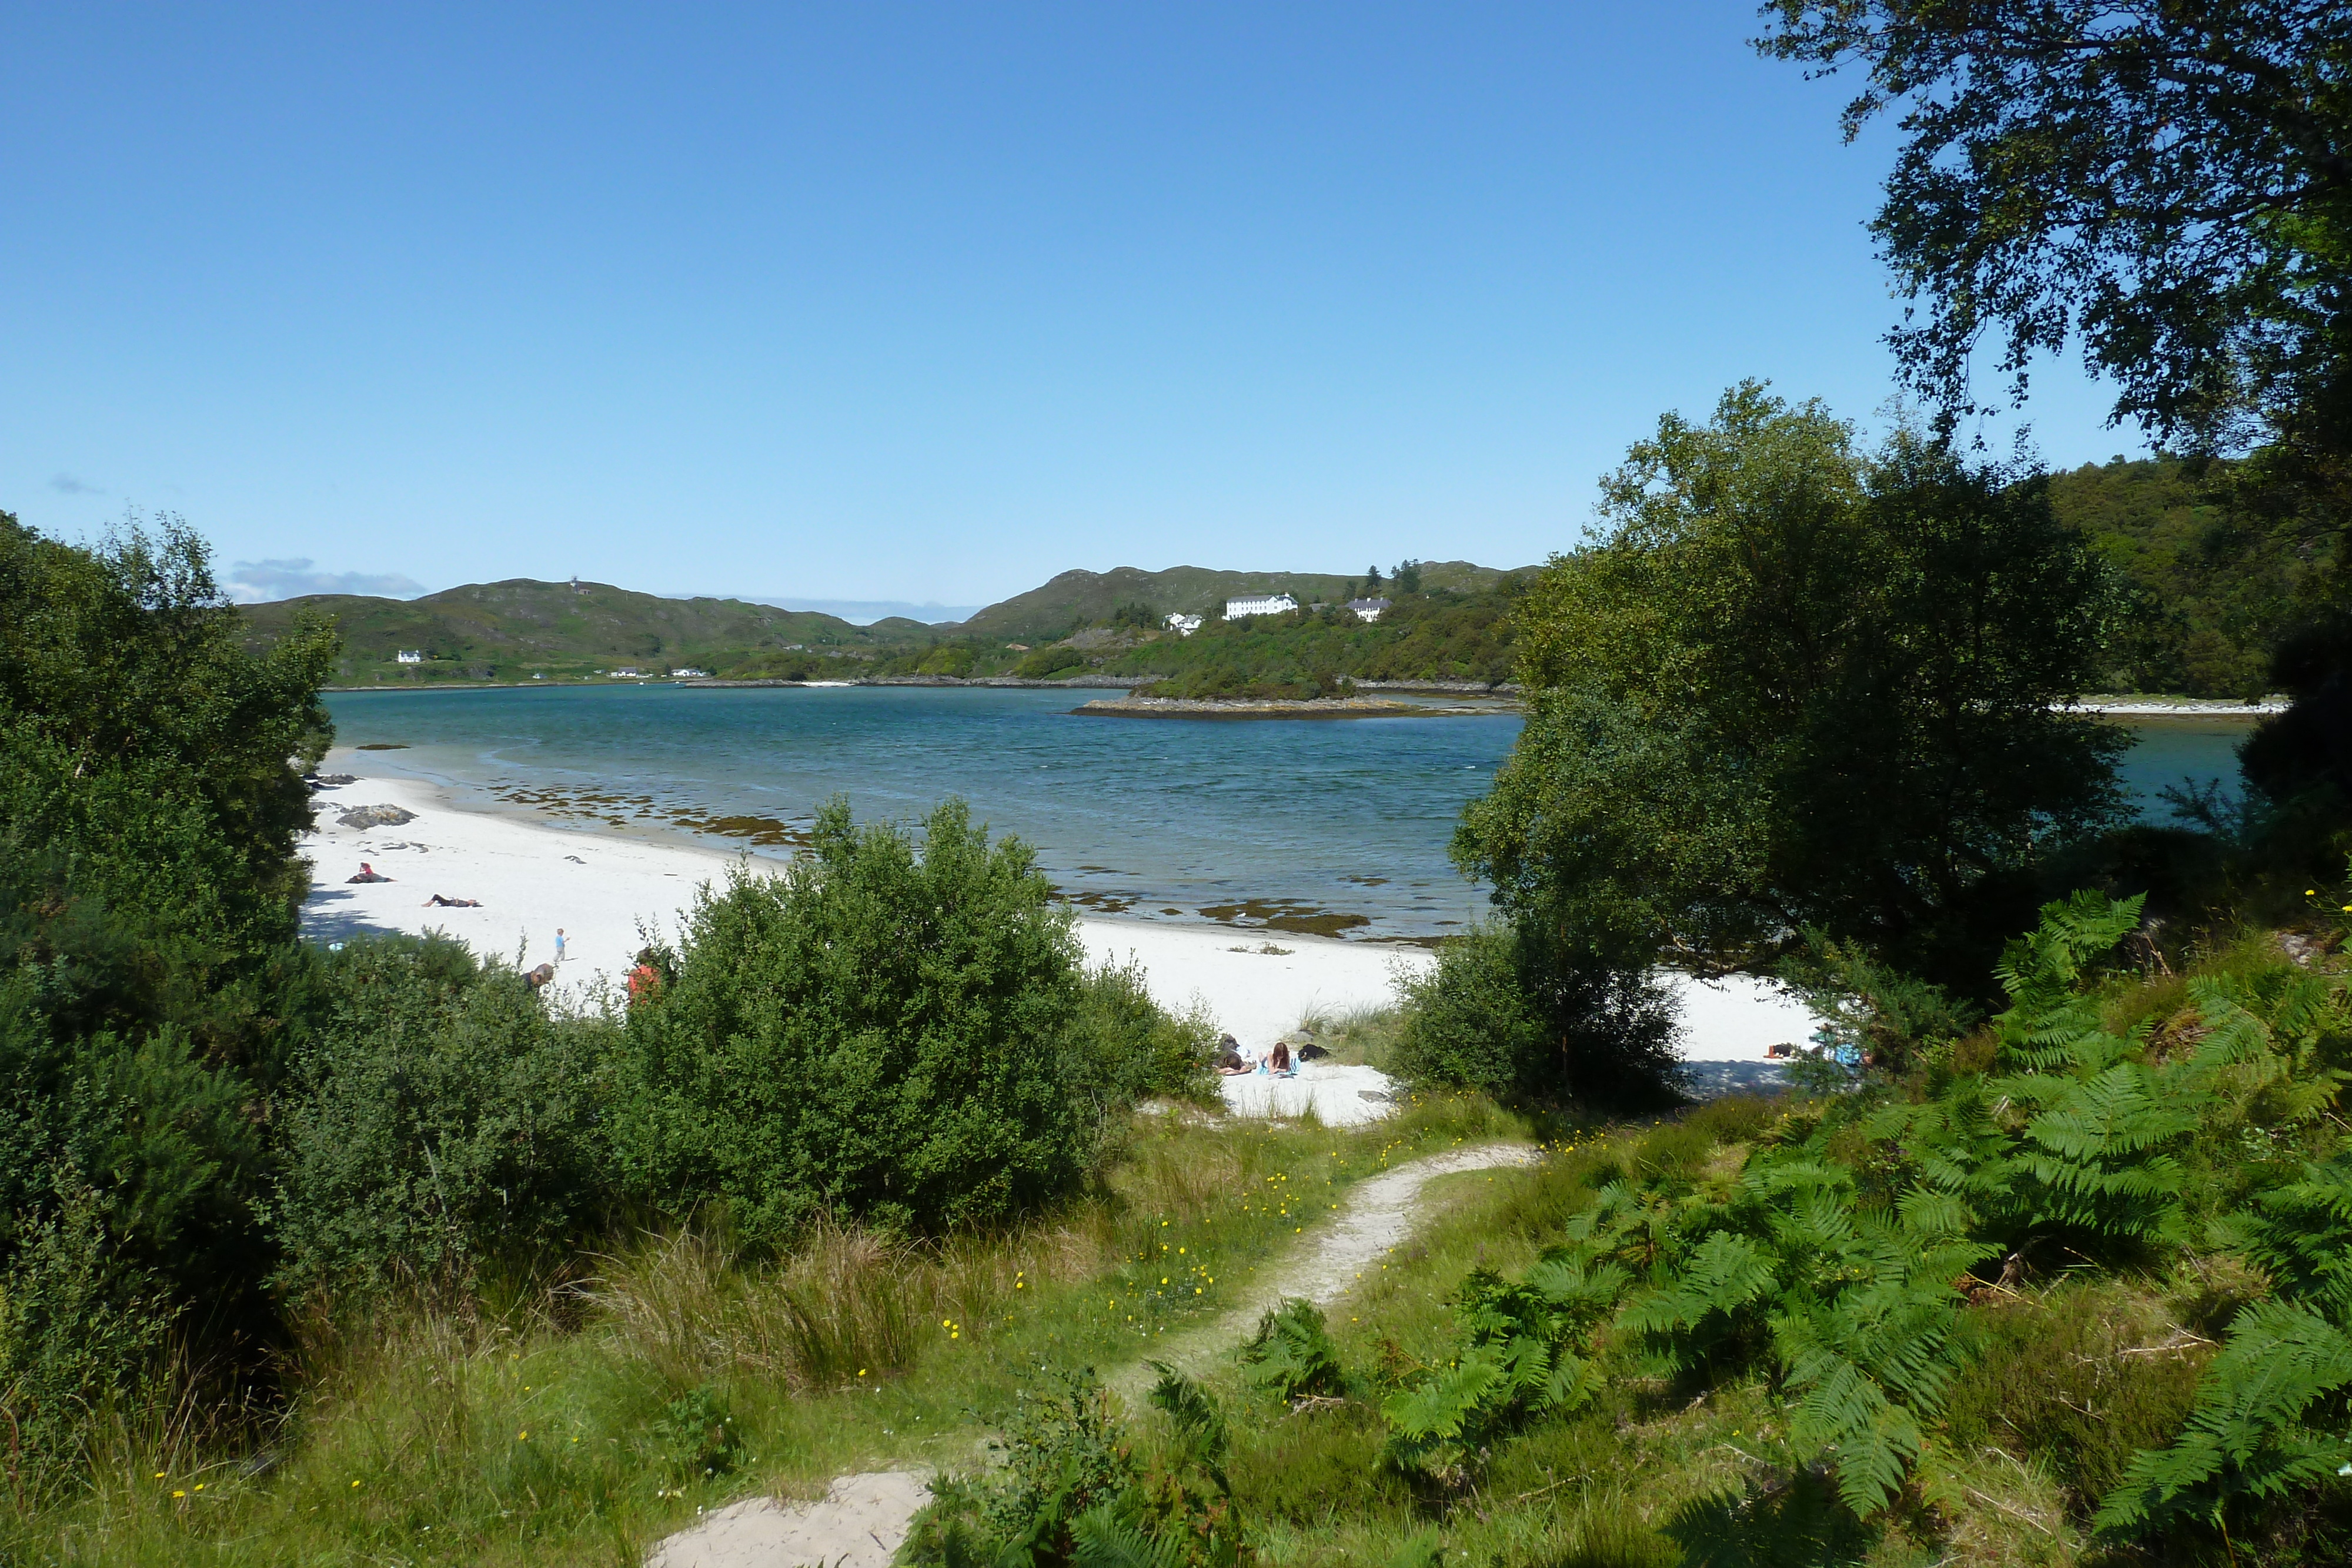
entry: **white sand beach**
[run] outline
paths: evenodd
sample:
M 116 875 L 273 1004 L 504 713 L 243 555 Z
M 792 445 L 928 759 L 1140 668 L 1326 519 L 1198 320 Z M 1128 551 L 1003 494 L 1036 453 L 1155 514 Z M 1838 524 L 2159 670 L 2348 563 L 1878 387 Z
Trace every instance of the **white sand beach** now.
M 318 829 L 303 842 L 314 882 L 302 915 L 306 936 L 331 941 L 363 931 L 443 932 L 527 967 L 552 958 L 559 926 L 567 943 L 553 997 L 559 1005 L 586 1006 L 601 987 L 617 985 L 648 933 L 676 934 L 698 887 L 721 882 L 739 856 L 719 849 L 617 830 L 561 826 L 522 815 L 461 809 L 450 795 L 425 780 L 367 772 L 369 754 L 339 749 L 321 771 L 358 775 L 355 782 L 318 794 Z M 1303 1017 L 1391 1003 L 1397 975 L 1425 970 L 1434 956 L 1421 946 L 1084 916 L 1077 928 L 1091 960 L 1140 963 L 1155 998 L 1174 1009 L 1202 1006 L 1221 1030 L 1256 1049 L 1297 1028 Z M 1813 1024 L 1802 1008 L 1764 983 L 1744 978 L 1706 985 L 1675 977 L 1684 1002 L 1686 1057 L 1695 1061 L 1758 1064 L 1771 1043 L 1803 1041 Z M 1309 1097 L 1330 1118 L 1373 1084 L 1361 1069 L 1251 1090 L 1248 1080 L 1230 1080 L 1236 1109 L 1296 1115 Z M 404 826 L 343 827 L 340 814 L 374 804 L 399 806 L 415 818 Z M 480 907 L 430 908 L 432 894 L 480 901 Z M 363 861 L 393 882 L 348 883 Z

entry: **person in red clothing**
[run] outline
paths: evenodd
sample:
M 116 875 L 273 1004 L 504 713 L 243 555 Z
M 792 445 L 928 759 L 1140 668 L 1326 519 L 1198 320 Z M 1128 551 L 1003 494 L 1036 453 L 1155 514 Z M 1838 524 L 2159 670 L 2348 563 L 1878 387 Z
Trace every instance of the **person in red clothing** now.
M 635 966 L 627 976 L 628 999 L 633 1006 L 657 994 L 662 983 L 662 976 L 656 967 L 654 951 L 650 947 L 641 950 Z

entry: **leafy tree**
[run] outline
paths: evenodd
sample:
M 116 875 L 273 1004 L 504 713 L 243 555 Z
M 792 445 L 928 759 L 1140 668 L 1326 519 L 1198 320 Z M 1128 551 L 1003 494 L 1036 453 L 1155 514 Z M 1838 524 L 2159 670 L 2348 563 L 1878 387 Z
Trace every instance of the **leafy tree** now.
M 1518 612 L 1528 723 L 1489 795 L 1469 807 L 1454 844 L 1457 862 L 1485 880 L 1522 939 L 1611 967 L 1645 964 L 1661 952 L 1720 966 L 1767 961 L 1809 926 L 1929 974 L 1976 977 L 1998 937 L 2031 908 L 2036 867 L 2053 848 L 2096 832 L 2120 814 L 2111 763 L 2125 737 L 2093 719 L 2052 710 L 2095 674 L 2109 603 L 2106 574 L 2078 536 L 2053 521 L 2041 478 L 1979 468 L 1908 430 L 1868 457 L 1854 449 L 1851 429 L 1814 402 L 1793 407 L 1750 382 L 1727 392 L 1708 425 L 1669 415 L 1604 486 L 1605 539 L 1552 563 Z
M 1927 319 L 1892 338 L 1913 379 L 1953 412 L 1970 406 L 1970 360 L 1989 329 L 2006 335 L 2001 364 L 2021 393 L 2028 361 L 2080 333 L 2093 368 L 2118 382 L 2116 414 L 2208 444 L 2226 442 L 2250 417 L 2281 434 L 2315 436 L 2339 451 L 2352 392 L 2352 16 L 2331 0 L 2256 0 L 2216 6 L 2138 0 L 2003 0 L 1963 5 L 1935 0 L 1770 0 L 1765 51 L 1830 71 L 1855 63 L 1867 77 L 1843 116 L 1849 140 L 1875 114 L 1898 107 L 1905 139 L 1874 228 L 1906 294 L 1927 300 Z
M 47 539 L 0 513 L 0 1289 L 20 1307 L 0 1342 L 0 1412 L 33 1434 L 35 1468 L 61 1458 L 85 1404 L 138 1376 L 146 1354 L 176 1327 L 203 1356 L 249 1351 L 274 1316 L 259 1290 L 269 1251 L 251 1208 L 265 1170 L 264 1099 L 307 1015 L 315 967 L 292 943 L 308 871 L 292 851 L 309 819 L 308 792 L 294 764 L 317 758 L 331 733 L 317 691 L 334 652 L 331 634 L 309 626 L 257 658 L 239 649 L 236 612 L 217 594 L 202 541 L 173 518 L 89 551 Z
M 2283 815 L 2276 826 L 2292 858 L 2316 859 L 2352 809 L 2352 645 L 2344 608 L 2352 553 L 2352 13 L 2336 0 L 2250 0 L 2226 5 L 2096 0 L 1769 0 L 1765 51 L 1831 72 L 1852 62 L 1868 74 L 1843 116 L 1849 140 L 1874 115 L 1899 105 L 1905 141 L 1874 228 L 1906 294 L 1925 301 L 1926 319 L 1891 336 L 1909 377 L 1954 419 L 1976 405 L 1969 377 L 1979 340 L 1995 331 L 2006 340 L 2000 362 L 2021 402 L 2030 360 L 2080 337 L 2088 363 L 2118 385 L 2115 413 L 2200 453 L 2258 446 L 2237 489 L 2326 569 L 2329 603 L 2280 649 L 2272 682 L 2296 698 L 2290 712 L 2268 721 L 2246 758 L 2249 780 Z

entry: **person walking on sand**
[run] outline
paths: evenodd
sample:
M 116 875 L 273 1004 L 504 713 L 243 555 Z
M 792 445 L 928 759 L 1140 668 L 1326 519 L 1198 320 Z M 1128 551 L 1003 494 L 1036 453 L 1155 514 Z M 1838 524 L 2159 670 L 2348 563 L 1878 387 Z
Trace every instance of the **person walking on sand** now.
M 557 928 L 554 939 L 554 961 L 559 965 L 565 960 L 566 939 L 563 928 Z

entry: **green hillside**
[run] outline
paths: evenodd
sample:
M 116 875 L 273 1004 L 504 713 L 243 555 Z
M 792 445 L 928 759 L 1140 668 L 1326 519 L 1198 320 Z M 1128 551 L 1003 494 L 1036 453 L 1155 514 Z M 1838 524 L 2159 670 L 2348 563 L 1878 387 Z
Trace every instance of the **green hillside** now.
M 311 596 L 246 607 L 242 613 L 249 648 L 275 643 L 304 612 L 331 616 L 345 643 L 335 678 L 343 684 L 403 681 L 585 678 L 604 668 L 624 664 L 655 673 L 680 666 L 712 667 L 769 652 L 805 651 L 812 661 L 863 655 L 927 643 L 934 633 L 918 622 L 896 618 L 861 628 L 828 615 L 714 598 L 667 599 L 603 584 L 512 580 L 464 586 L 410 601 L 349 595 Z M 424 653 L 424 664 L 400 664 L 395 654 L 404 649 Z
M 2257 696 L 2269 689 L 2269 649 L 2281 631 L 2309 607 L 2304 601 L 2328 570 L 2327 553 L 2294 523 L 2262 516 L 2241 492 L 2239 465 L 2218 461 L 2198 466 L 2172 457 L 2089 465 L 2051 476 L 2051 499 L 2060 518 L 2086 531 L 2125 579 L 2127 603 L 2112 650 L 2111 686 L 2118 690 L 2223 697 Z
M 1227 597 L 1247 593 L 1291 593 L 1303 603 L 1343 601 L 1364 588 L 1366 579 L 1343 575 L 1269 571 L 1228 571 L 1181 566 L 1155 572 L 1124 566 L 1103 573 L 1081 570 L 1062 573 L 1041 587 L 989 606 L 959 626 L 942 630 L 987 638 L 1015 638 L 1033 642 L 1064 637 L 1082 626 L 1110 622 L 1120 606 L 1146 605 L 1155 619 L 1173 613 L 1219 614 Z M 1420 564 L 1421 580 L 1425 589 L 1466 592 L 1491 589 L 1507 572 L 1455 560 Z

